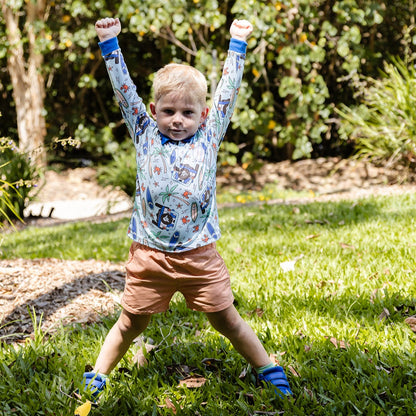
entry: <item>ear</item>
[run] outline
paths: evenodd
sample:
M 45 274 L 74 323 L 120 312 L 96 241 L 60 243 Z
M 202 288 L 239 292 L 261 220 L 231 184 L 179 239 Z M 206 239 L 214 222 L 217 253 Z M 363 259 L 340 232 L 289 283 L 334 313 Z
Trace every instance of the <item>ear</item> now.
M 206 107 L 202 110 L 200 120 L 200 123 L 204 123 L 207 117 L 209 112 L 209 108 L 207 107 Z
M 149 106 L 150 108 L 151 113 L 156 120 L 156 104 L 153 102 L 151 102 Z

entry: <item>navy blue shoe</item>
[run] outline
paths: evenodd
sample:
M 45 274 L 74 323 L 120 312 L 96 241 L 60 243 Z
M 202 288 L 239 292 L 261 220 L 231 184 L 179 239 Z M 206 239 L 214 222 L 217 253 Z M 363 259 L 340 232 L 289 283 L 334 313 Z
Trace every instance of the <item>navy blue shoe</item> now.
M 270 368 L 259 374 L 259 380 L 265 382 L 270 383 L 276 387 L 275 392 L 282 398 L 282 392 L 284 396 L 289 396 L 293 395 L 291 390 L 286 376 L 282 367 L 280 366 L 277 366 Z
M 94 398 L 98 398 L 98 397 L 102 392 L 106 386 L 107 382 L 106 378 L 98 373 L 92 372 L 85 372 L 83 375 L 83 380 L 82 384 L 83 386 L 83 390 L 90 393 Z

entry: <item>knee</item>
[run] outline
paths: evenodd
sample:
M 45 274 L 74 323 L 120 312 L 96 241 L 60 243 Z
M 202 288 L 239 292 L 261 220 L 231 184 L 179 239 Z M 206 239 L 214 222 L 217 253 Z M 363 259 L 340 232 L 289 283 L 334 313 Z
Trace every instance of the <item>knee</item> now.
M 130 314 L 123 311 L 120 316 L 117 322 L 117 326 L 121 334 L 139 334 L 145 330 L 150 320 L 150 316 L 139 316 Z
M 243 319 L 239 315 L 234 317 L 226 316 L 219 319 L 210 320 L 213 327 L 219 332 L 224 335 L 228 337 L 238 333 L 242 330 L 244 323 Z

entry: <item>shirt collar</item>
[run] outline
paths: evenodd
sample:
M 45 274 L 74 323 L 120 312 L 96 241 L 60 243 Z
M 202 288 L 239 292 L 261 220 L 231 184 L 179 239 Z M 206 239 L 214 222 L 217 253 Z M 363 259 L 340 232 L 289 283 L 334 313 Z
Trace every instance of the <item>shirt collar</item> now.
M 192 136 L 188 138 L 180 140 L 173 140 L 166 136 L 161 133 L 160 132 L 162 146 L 168 143 L 178 144 L 181 143 L 190 143 L 194 137 L 195 135 Z

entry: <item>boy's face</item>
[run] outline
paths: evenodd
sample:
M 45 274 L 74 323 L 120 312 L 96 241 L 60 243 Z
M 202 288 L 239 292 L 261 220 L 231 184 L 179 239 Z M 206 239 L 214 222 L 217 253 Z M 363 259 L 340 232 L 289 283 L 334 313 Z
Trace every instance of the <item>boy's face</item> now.
M 205 119 L 208 113 L 208 108 L 197 102 L 189 95 L 182 93 L 172 92 L 162 96 L 156 103 L 150 103 L 150 109 L 157 123 L 159 129 L 162 134 L 173 140 L 178 141 L 188 138 L 194 135 L 200 125 Z

